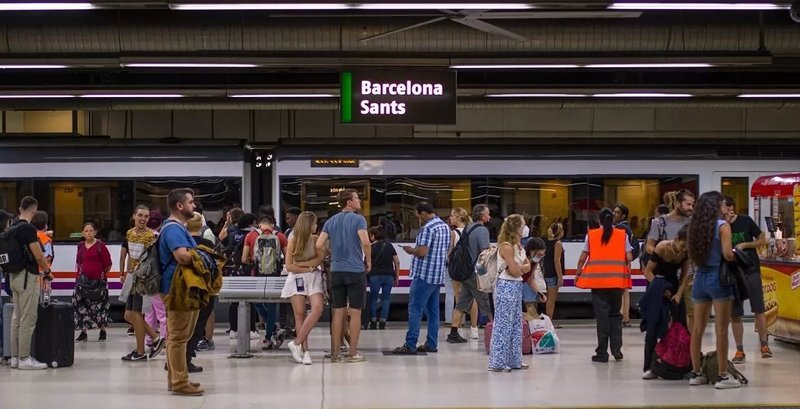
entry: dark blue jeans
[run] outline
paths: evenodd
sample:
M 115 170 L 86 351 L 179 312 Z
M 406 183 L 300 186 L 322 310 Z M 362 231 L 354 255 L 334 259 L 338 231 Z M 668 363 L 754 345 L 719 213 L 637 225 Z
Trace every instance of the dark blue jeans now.
M 269 339 L 271 335 L 275 332 L 278 315 L 278 304 L 270 303 L 255 303 L 254 306 L 258 314 L 265 322 L 265 338 Z
M 383 275 L 370 276 L 369 278 L 370 298 L 369 296 L 370 319 L 373 321 L 377 320 L 377 302 L 379 297 L 378 294 L 380 290 L 381 308 L 381 321 L 386 321 L 389 313 L 390 305 L 391 292 L 395 280 L 395 276 Z
M 412 350 L 416 350 L 423 314 L 427 317 L 428 330 L 425 346 L 436 350 L 438 343 L 439 315 L 439 303 L 440 285 L 436 284 L 430 284 L 416 277 L 412 282 L 410 289 L 410 299 L 408 308 L 409 312 L 409 327 L 406 339 L 406 346 Z

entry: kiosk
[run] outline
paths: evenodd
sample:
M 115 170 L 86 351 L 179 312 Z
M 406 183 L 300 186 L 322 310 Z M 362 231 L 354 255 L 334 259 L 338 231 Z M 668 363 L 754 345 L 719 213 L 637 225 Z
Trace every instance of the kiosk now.
M 792 342 L 800 343 L 800 257 L 798 257 L 797 242 L 800 235 L 800 172 L 759 177 L 751 187 L 751 195 L 754 199 L 754 217 L 766 229 L 768 241 L 766 248 L 759 249 L 763 288 L 765 300 L 768 333 L 776 338 Z

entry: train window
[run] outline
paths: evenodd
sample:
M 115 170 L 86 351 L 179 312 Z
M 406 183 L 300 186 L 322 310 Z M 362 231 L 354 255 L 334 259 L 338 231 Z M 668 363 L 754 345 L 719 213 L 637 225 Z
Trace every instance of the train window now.
M 721 177 L 721 191 L 724 195 L 732 197 L 734 199 L 736 212 L 739 214 L 749 215 L 749 204 L 750 200 L 749 193 L 749 181 L 748 177 Z
M 461 207 L 470 212 L 472 200 L 472 181 L 468 179 L 460 179 L 401 177 L 387 179 L 386 200 L 385 223 L 392 222 L 396 235 L 396 240 L 403 241 L 414 241 L 421 227 L 416 212 L 416 205 L 422 201 L 431 203 L 439 216 L 446 219 L 454 208 Z
M 71 134 L 74 132 L 78 134 L 87 134 L 87 111 L 5 111 L 5 132 L 11 134 L 34 133 L 45 134 Z
M 241 180 L 236 178 L 174 178 L 170 179 L 155 179 L 134 181 L 135 192 L 134 203 L 147 205 L 151 210 L 158 209 L 165 218 L 168 214 L 166 200 L 168 193 L 172 190 L 178 188 L 192 188 L 195 193 L 195 202 L 202 206 L 204 216 L 210 228 L 215 232 L 223 224 L 225 211 L 233 207 L 241 207 Z M 131 213 L 135 205 L 129 207 Z
M 120 211 L 121 207 L 132 208 L 132 204 L 129 199 L 130 195 L 126 199 L 125 195 L 120 193 L 120 181 L 60 181 L 56 182 L 36 182 L 36 186 L 44 183 L 48 184 L 47 196 L 38 195 L 41 209 L 49 211 L 53 225 L 49 227 L 54 231 L 54 241 L 80 241 L 82 228 L 85 221 L 94 223 L 98 231 L 98 238 L 107 242 L 118 242 L 122 240 L 122 234 L 127 227 L 126 220 L 129 215 L 121 216 Z M 49 203 L 48 209 L 44 207 L 43 203 Z
M 4 209 L 10 213 L 15 214 L 18 212 L 18 208 L 22 198 L 29 195 L 32 195 L 32 186 L 30 181 L 4 181 L 0 180 L 0 209 Z

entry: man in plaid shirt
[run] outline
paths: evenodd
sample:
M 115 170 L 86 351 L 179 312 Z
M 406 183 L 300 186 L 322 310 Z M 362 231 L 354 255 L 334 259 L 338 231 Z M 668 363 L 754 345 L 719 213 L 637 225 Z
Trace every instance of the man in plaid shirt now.
M 437 352 L 439 319 L 439 300 L 440 288 L 443 283 L 447 269 L 446 265 L 448 252 L 450 248 L 450 227 L 436 215 L 432 205 L 422 201 L 416 207 L 417 215 L 422 227 L 416 239 L 416 247 L 404 246 L 404 251 L 413 256 L 410 276 L 412 280 L 410 290 L 409 313 L 409 327 L 404 345 L 395 349 L 392 353 L 399 354 L 415 354 L 419 351 L 424 352 Z M 425 344 L 416 346 L 419 336 L 423 310 L 428 320 L 428 332 Z

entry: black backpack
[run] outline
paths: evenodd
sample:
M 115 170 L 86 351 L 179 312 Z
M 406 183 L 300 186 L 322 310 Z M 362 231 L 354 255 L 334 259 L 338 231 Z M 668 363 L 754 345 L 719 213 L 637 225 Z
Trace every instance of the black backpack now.
M 23 270 L 30 268 L 33 263 L 33 258 L 29 250 L 25 246 L 21 244 L 17 238 L 17 233 L 20 225 L 26 222 L 19 222 L 10 227 L 7 231 L 0 233 L 0 270 L 6 274 L 17 273 Z
M 229 234 L 230 244 L 223 252 L 226 260 L 223 269 L 223 276 L 251 276 L 252 265 L 243 263 L 241 259 L 243 251 L 245 238 L 249 232 L 245 230 L 239 230 L 231 236 Z
M 467 280 L 475 275 L 475 262 L 472 258 L 469 247 L 469 234 L 477 228 L 482 226 L 476 225 L 460 234 L 456 229 L 456 234 L 459 234 L 460 238 L 458 242 L 452 250 L 449 255 L 447 268 L 449 276 L 453 281 L 462 282 Z

